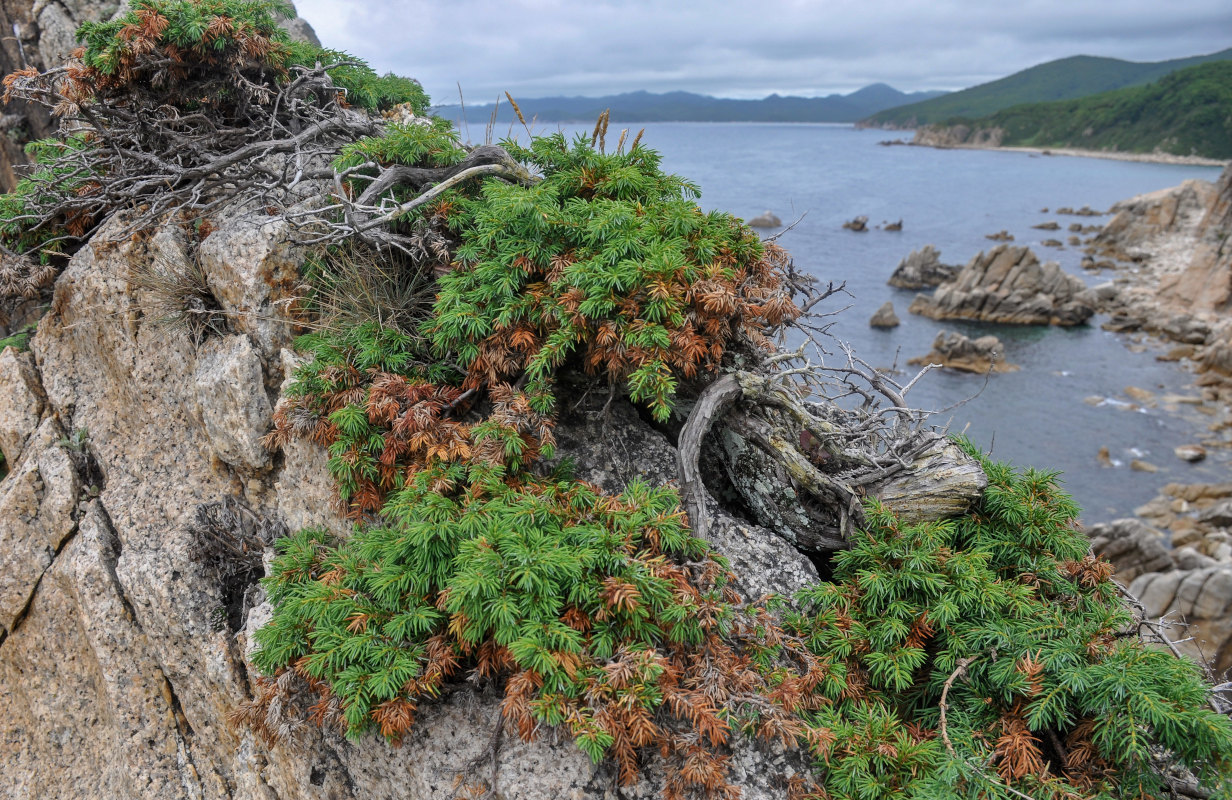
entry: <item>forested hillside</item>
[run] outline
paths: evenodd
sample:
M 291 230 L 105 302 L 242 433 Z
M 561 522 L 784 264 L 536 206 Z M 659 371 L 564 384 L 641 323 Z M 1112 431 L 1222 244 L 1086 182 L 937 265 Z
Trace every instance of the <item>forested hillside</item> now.
M 954 117 L 982 117 L 1019 104 L 1074 99 L 1113 90 L 1150 83 L 1172 72 L 1202 63 L 1232 58 L 1232 48 L 1217 53 L 1159 62 L 1131 62 L 1118 59 L 1087 56 L 1075 56 L 1038 65 L 1001 79 L 931 99 L 880 111 L 864 122 L 874 127 L 907 128 L 942 123 Z
M 1079 148 L 1133 152 L 1164 152 L 1177 155 L 1225 159 L 1232 158 L 1232 59 L 1195 66 L 1166 76 L 1156 83 L 1114 91 L 1076 100 L 1020 105 L 974 121 L 960 119 L 947 121 L 952 128 L 960 124 L 974 131 L 1000 128 L 1002 145 Z

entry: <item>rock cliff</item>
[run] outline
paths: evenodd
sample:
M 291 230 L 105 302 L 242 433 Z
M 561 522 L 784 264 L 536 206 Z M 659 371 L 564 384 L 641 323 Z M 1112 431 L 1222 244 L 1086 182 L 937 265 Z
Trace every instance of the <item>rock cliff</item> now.
M 1004 131 L 998 127 L 988 128 L 974 127 L 964 124 L 955 125 L 930 125 L 918 128 L 911 143 L 915 145 L 945 148 L 968 146 L 973 147 L 999 147 L 1004 137 Z

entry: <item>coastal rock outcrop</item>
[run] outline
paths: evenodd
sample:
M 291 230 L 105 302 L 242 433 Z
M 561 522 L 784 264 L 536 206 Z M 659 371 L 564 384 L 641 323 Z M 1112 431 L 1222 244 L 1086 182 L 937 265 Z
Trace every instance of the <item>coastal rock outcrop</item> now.
M 918 128 L 910 144 L 941 148 L 949 148 L 966 146 L 977 147 L 997 147 L 1001 145 L 1005 134 L 1003 129 L 996 127 L 989 128 L 975 127 L 964 124 L 955 125 L 929 125 Z
M 1160 572 L 1149 572 L 1136 577 L 1128 587 L 1129 592 L 1140 600 L 1147 616 L 1164 619 L 1163 625 L 1180 650 L 1201 663 L 1207 663 L 1217 675 L 1232 667 L 1232 564 L 1217 564 Z
M 941 263 L 939 251 L 931 244 L 914 251 L 900 261 L 887 283 L 892 287 L 906 289 L 919 289 L 934 288 L 942 283 L 955 277 L 961 267 Z
M 228 503 L 263 524 L 290 527 L 325 524 L 344 534 L 349 526 L 331 510 L 333 490 L 324 450 L 300 441 L 274 456 L 256 442 L 268 427 L 270 398 L 298 360 L 284 351 L 267 352 L 247 333 L 212 337 L 196 348 L 186 334 L 141 317 L 141 297 L 127 279 L 137 259 L 184 257 L 189 250 L 178 227 L 163 229 L 146 243 L 105 243 L 106 232 L 76 255 L 56 286 L 54 310 L 42 320 L 30 354 L 0 353 L 0 369 L 19 378 L 0 386 L 0 408 L 17 410 L 3 432 L 12 471 L 0 484 L 0 708 L 0 735 L 6 759 L 0 797 L 251 798 L 297 797 L 307 785 L 332 798 L 446 797 L 468 764 L 488 753 L 500 695 L 459 691 L 422 711 L 415 733 L 396 751 L 375 738 L 355 743 L 313 728 L 271 752 L 226 722 L 227 714 L 248 696 L 252 676 L 244 661 L 253 630 L 269 615 L 257 585 L 226 586 L 194 553 L 193 521 L 200 510 Z M 584 479 L 613 490 L 638 477 L 664 482 L 675 476 L 675 448 L 622 400 L 604 412 L 602 397 L 570 410 L 557 431 Z M 524 743 L 515 739 L 503 748 L 499 777 L 505 798 L 542 798 L 570 785 L 577 796 L 601 796 L 611 779 L 566 738 Z M 712 506 L 711 537 L 743 567 L 739 590 L 749 596 L 792 591 L 817 577 L 813 564 L 782 538 Z M 254 256 L 246 225 L 235 223 L 210 234 L 214 257 L 200 257 L 210 277 L 239 276 L 258 305 L 266 260 Z M 802 767 L 787 754 L 738 745 L 734 752 L 745 798 L 777 798 L 774 777 Z M 658 797 L 662 776 L 649 768 L 640 784 L 624 789 L 626 798 Z M 285 222 L 266 230 L 272 245 L 287 241 Z
M 1066 274 L 1055 261 L 1042 264 L 1029 248 L 1000 245 L 987 252 L 978 254 L 952 279 L 940 285 L 932 296 L 918 295 L 909 308 L 909 312 L 940 320 L 960 319 L 1010 324 L 1028 324 L 1072 326 L 1086 322 L 1095 311 L 1082 279 Z
M 1156 498 L 1134 510 L 1138 519 L 1123 519 L 1095 525 L 1088 530 L 1094 552 L 1106 557 L 1116 566 L 1118 578 L 1126 582 L 1130 592 L 1140 600 L 1149 618 L 1163 618 L 1169 634 L 1183 652 L 1210 665 L 1218 674 L 1232 667 L 1232 482 L 1166 485 Z
M 1142 246 L 1161 234 L 1180 232 L 1193 223 L 1193 217 L 1205 214 L 1216 193 L 1215 187 L 1206 181 L 1191 179 L 1178 186 L 1141 195 L 1116 203 L 1110 211 L 1115 215 L 1100 232 L 1093 244 L 1098 249 L 1107 249 L 1114 252 Z
M 934 341 L 931 350 L 927 355 L 909 359 L 907 363 L 913 365 L 939 364 L 944 367 L 966 372 L 983 373 L 993 372 L 1000 373 L 1017 371 L 1019 367 L 1009 363 L 1005 359 L 1004 346 L 998 338 L 990 335 L 972 339 L 958 332 L 950 331 L 940 331 Z

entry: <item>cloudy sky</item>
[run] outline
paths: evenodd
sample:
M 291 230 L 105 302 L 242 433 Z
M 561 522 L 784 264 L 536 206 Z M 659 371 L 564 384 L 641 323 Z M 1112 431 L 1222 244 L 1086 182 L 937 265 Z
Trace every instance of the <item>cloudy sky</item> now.
M 758 98 L 773 93 L 812 96 L 848 92 L 881 81 L 904 91 L 965 88 L 1049 60 L 1082 53 L 1140 61 L 1158 61 L 1232 48 L 1232 2 L 1221 0 L 842 0 L 487 0 L 298 0 L 299 13 L 313 25 L 324 44 L 365 58 L 377 69 L 419 78 L 436 103 L 456 101 L 459 81 L 469 103 L 489 102 L 504 90 L 525 98 L 560 94 L 599 95 L 642 89 L 653 91 L 685 90 L 725 97 Z

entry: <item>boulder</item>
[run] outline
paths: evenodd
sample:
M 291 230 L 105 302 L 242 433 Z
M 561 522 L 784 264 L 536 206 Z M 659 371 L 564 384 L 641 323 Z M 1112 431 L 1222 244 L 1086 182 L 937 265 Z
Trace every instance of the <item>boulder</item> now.
M 1029 248 L 1000 245 L 985 253 L 978 254 L 952 279 L 940 285 L 932 296 L 918 295 L 909 308 L 910 312 L 940 320 L 960 319 L 1009 324 L 1033 324 L 1070 326 L 1085 323 L 1095 311 L 1080 278 L 1066 274 L 1055 261 L 1042 264 Z
M 1232 499 L 1228 499 L 1217 503 L 1198 515 L 1198 521 L 1210 526 L 1220 528 L 1232 528 Z
M 776 228 L 782 226 L 782 220 L 777 216 L 768 210 L 763 213 L 748 220 L 747 224 L 752 227 L 763 228 Z
M 1198 367 L 1200 371 L 1226 377 L 1232 377 L 1232 325 L 1225 325 L 1218 331 L 1209 336 L 1204 348 L 1197 355 Z
M 898 232 L 902 231 L 903 222 L 900 218 L 897 222 L 885 224 L 884 230 L 888 232 Z
M 1176 457 L 1184 461 L 1192 463 L 1204 460 L 1207 456 L 1207 452 L 1205 448 L 1198 444 L 1186 444 L 1174 448 L 1174 453 Z
M 1149 618 L 1163 618 L 1162 625 L 1181 651 L 1200 662 L 1207 662 L 1217 675 L 1232 667 L 1232 565 L 1218 564 L 1196 568 L 1139 574 L 1129 585 L 1129 592 L 1140 599 Z
M 1041 246 L 1051 247 L 1056 248 L 1061 248 L 1065 245 L 1059 240 L 1055 239 L 1046 239 L 1041 242 Z
M 858 232 L 867 232 L 867 227 L 868 217 L 864 215 L 856 217 L 853 219 L 843 223 L 842 228 Z
M 272 428 L 272 408 L 265 390 L 262 362 L 247 335 L 234 335 L 206 341 L 198 353 L 194 374 L 195 398 L 205 434 L 218 458 L 234 467 L 250 470 L 261 470 L 270 463 L 270 454 L 258 441 Z
M 996 233 L 987 235 L 984 237 L 990 240 L 1004 242 L 1014 241 L 1014 236 L 1004 229 Z
M 869 326 L 877 328 L 893 328 L 900 325 L 900 321 L 894 310 L 892 302 L 887 301 L 876 311 L 870 319 Z
M 888 282 L 889 286 L 905 289 L 917 289 L 933 288 L 957 275 L 959 266 L 941 264 L 939 251 L 931 244 L 911 253 L 899 262 Z
M 1036 229 L 1052 231 L 1058 230 L 1060 226 L 1055 220 L 1043 223 L 1032 226 L 1032 228 Z
M 1173 560 L 1162 532 L 1137 519 L 1127 518 L 1093 525 L 1087 532 L 1094 553 L 1110 561 L 1116 568 L 1117 579 L 1123 583 L 1128 583 L 1144 573 L 1164 572 L 1173 569 Z
M 934 341 L 929 355 L 909 359 L 908 364 L 915 365 L 940 364 L 945 367 L 961 371 L 979 373 L 1000 373 L 1017 371 L 1019 367 L 1009 363 L 1005 359 L 1004 347 L 998 338 L 990 335 L 971 339 L 959 332 L 940 331 Z

